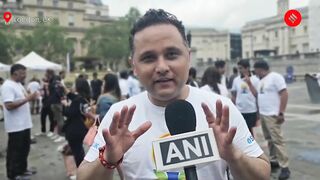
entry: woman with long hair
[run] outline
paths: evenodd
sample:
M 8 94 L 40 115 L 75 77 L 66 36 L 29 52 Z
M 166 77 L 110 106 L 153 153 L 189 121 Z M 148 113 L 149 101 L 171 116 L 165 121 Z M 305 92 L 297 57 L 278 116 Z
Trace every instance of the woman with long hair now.
M 104 75 L 104 77 L 103 94 L 100 95 L 97 101 L 97 107 L 96 111 L 100 118 L 102 120 L 104 116 L 107 112 L 111 106 L 113 104 L 121 100 L 121 92 L 118 79 L 117 76 L 111 73 Z
M 221 85 L 221 76 L 218 70 L 214 67 L 208 67 L 205 71 L 202 78 L 201 83 L 202 85 L 201 89 L 207 90 L 208 91 L 215 92 L 215 93 L 223 96 L 228 97 L 228 91 L 225 86 Z
M 65 123 L 64 130 L 66 138 L 74 156 L 77 167 L 79 166 L 83 159 L 85 155 L 83 144 L 83 140 L 88 130 L 84 123 L 86 117 L 94 117 L 90 113 L 90 104 L 89 106 L 90 98 L 90 87 L 87 80 L 79 78 L 75 83 L 75 87 L 76 93 L 69 92 L 67 95 L 68 100 L 71 100 L 71 103 L 69 105 L 64 99 L 62 102 L 64 108 L 63 112 L 67 119 Z

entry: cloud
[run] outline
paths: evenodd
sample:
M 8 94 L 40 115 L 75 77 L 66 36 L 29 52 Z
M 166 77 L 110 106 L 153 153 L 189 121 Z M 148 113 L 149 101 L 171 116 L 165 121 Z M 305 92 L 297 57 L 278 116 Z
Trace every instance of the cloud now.
M 241 28 L 246 22 L 259 19 L 276 15 L 277 0 L 102 0 L 105 4 L 109 5 L 110 15 L 113 16 L 122 16 L 126 14 L 131 6 L 139 9 L 142 14 L 150 8 L 161 8 L 177 16 L 186 26 L 199 27 L 209 27 L 219 29 L 227 29 L 235 31 L 240 31 Z M 290 4 L 290 8 L 302 7 L 308 5 L 309 0 L 291 0 Z

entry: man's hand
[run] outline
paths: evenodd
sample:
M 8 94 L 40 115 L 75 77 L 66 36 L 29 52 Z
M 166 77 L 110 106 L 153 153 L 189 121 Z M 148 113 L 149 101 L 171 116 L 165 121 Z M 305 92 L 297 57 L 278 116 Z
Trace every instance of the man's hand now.
M 106 160 L 110 163 L 114 164 L 120 160 L 124 154 L 134 143 L 138 137 L 139 137 L 147 131 L 151 126 L 151 122 L 149 121 L 148 121 L 144 123 L 135 130 L 131 132 L 128 129 L 129 125 L 131 122 L 136 107 L 135 105 L 129 108 L 126 106 L 123 107 L 120 113 L 119 112 L 115 112 L 111 123 L 109 129 L 103 129 L 103 136 L 106 143 L 106 149 L 105 153 Z
M 283 124 L 285 120 L 284 117 L 283 113 L 282 115 L 280 115 L 276 116 L 277 122 L 277 124 Z
M 27 100 L 29 101 L 36 100 L 38 98 L 39 94 L 37 91 L 27 96 Z
M 218 148 L 220 156 L 225 160 L 228 162 L 232 162 L 237 160 L 241 158 L 242 154 L 242 153 L 233 146 L 232 142 L 237 130 L 234 126 L 229 129 L 229 110 L 228 106 L 226 106 L 222 107 L 222 103 L 219 99 L 216 103 L 216 118 L 205 103 L 202 103 L 202 107 L 206 117 L 209 127 L 212 128 L 214 133 Z
M 247 75 L 245 75 L 243 79 L 249 86 L 251 83 L 250 77 Z

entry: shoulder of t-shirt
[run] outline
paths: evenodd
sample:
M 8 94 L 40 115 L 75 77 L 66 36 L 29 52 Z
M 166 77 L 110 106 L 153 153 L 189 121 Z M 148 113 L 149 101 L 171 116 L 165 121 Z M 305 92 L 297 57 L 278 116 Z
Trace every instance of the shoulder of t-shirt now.
M 191 89 L 190 89 L 195 97 L 199 98 L 203 98 L 201 100 L 215 104 L 216 101 L 220 99 L 223 103 L 229 101 L 229 98 L 225 97 L 215 93 L 212 91 L 207 91 L 203 89 L 199 88 L 201 89 L 195 87 L 189 86 Z
M 7 80 L 3 83 L 2 87 L 6 87 L 6 88 L 14 86 L 16 86 L 16 83 L 13 81 L 11 80 Z
M 274 78 L 283 79 L 283 76 L 280 74 L 276 72 L 271 72 L 271 76 Z
M 147 96 L 146 91 L 142 92 L 125 100 L 120 101 L 115 103 L 111 106 L 111 109 L 117 110 L 121 110 L 122 107 L 126 105 L 127 106 L 129 107 L 133 105 L 137 105 L 136 106 L 142 103 L 144 103 Z

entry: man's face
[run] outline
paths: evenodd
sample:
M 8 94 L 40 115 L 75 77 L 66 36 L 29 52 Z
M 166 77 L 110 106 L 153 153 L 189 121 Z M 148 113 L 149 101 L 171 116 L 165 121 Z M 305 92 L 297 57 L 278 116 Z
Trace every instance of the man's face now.
M 224 65 L 224 67 L 220 67 L 218 68 L 218 72 L 222 75 L 226 74 L 225 73 L 225 69 L 226 71 L 225 67 Z
M 254 68 L 254 69 L 256 76 L 257 76 L 261 79 L 263 77 L 264 71 L 263 69 L 259 68 Z
M 248 72 L 248 68 L 246 68 L 240 65 L 238 65 L 238 69 L 240 73 L 241 77 L 242 76 L 250 74 Z
M 185 89 L 185 84 L 188 78 L 188 74 L 190 58 L 189 51 L 184 42 L 179 32 L 175 26 L 167 24 L 156 25 L 150 26 L 136 33 L 134 37 L 134 53 L 132 58 L 133 64 L 133 69 L 142 84 L 151 96 L 149 96 L 153 101 L 167 102 L 181 97 L 186 94 Z
M 23 70 L 22 69 L 15 71 L 14 74 L 16 78 L 17 82 L 19 82 L 23 83 L 26 77 L 26 70 Z

